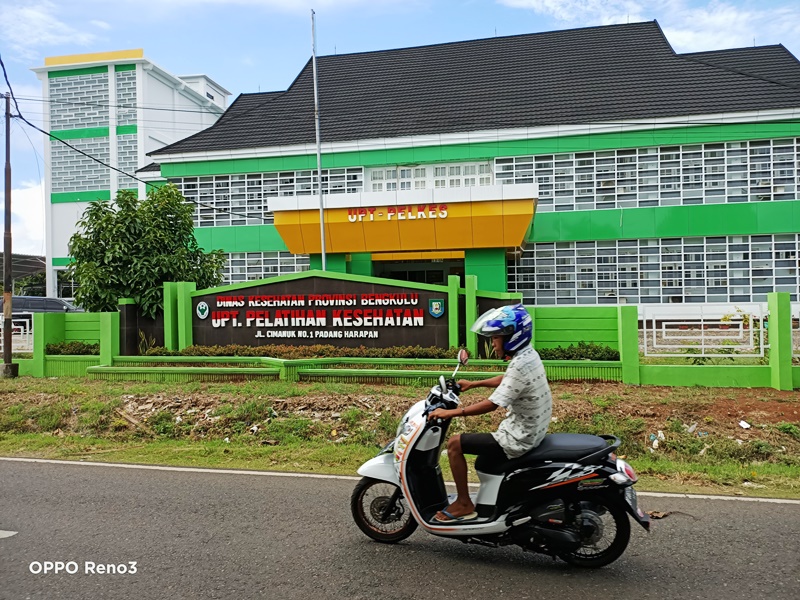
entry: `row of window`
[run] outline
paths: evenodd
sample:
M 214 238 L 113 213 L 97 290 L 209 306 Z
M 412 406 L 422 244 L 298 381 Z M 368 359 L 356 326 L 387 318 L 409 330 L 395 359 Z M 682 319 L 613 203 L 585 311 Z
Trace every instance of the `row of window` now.
M 495 162 L 495 177 L 498 184 L 538 183 L 539 188 L 538 211 L 559 211 L 744 202 L 796 199 L 800 161 L 800 138 L 698 144 L 498 158 Z
M 580 304 L 617 303 L 621 300 L 631 303 L 694 302 L 764 302 L 768 292 L 779 291 L 789 292 L 795 302 L 800 291 L 800 235 L 796 234 L 772 235 L 545 243 L 540 243 L 516 255 L 508 264 L 509 291 L 521 292 L 527 302 L 534 304 Z
M 226 263 L 223 269 L 223 285 L 267 278 L 309 270 L 309 255 L 294 255 L 288 252 L 249 252 L 247 253 L 232 253 L 228 254 Z
M 189 202 L 195 205 L 194 226 L 199 227 L 242 225 L 259 225 L 273 222 L 273 215 L 270 210 L 269 199 L 280 197 L 311 196 L 319 193 L 317 170 L 302 170 L 276 173 L 262 173 L 178 178 L 170 179 Z M 363 191 L 363 167 L 322 170 L 322 194 L 358 193 Z
M 490 162 L 481 163 L 469 163 L 434 166 L 389 168 L 372 169 L 367 172 L 371 183 L 371 192 L 456 188 L 492 185 L 492 168 Z
M 539 184 L 538 210 L 542 212 L 765 201 L 797 199 L 800 171 L 800 138 L 727 142 L 495 158 L 494 161 L 417 166 L 397 166 L 367 169 L 358 167 L 322 170 L 322 193 L 333 194 L 459 188 L 497 184 Z M 195 226 L 212 226 L 259 224 L 272 222 L 268 198 L 314 195 L 318 193 L 316 169 L 284 172 L 178 178 L 172 180 L 188 200 L 196 205 Z

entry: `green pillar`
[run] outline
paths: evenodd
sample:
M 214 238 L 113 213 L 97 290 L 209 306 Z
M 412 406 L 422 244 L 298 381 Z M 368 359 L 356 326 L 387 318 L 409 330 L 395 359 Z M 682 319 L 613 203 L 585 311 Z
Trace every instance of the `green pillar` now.
M 622 377 L 623 383 L 633 385 L 640 385 L 639 329 L 638 322 L 638 310 L 636 306 L 630 305 L 619 305 L 618 310 L 618 334 L 620 357 L 622 364 Z
M 460 279 L 458 275 L 450 275 L 448 278 L 448 302 L 447 306 L 448 316 L 448 320 L 449 348 L 458 347 L 459 343 L 459 317 L 458 313 L 459 305 L 459 299 Z
M 119 312 L 114 313 L 110 312 L 100 313 L 100 364 L 104 366 L 113 366 L 113 357 L 120 355 L 120 316 Z
M 465 275 L 465 309 L 466 339 L 467 349 L 472 357 L 478 358 L 478 336 L 470 330 L 471 326 L 477 319 L 477 294 L 478 280 L 475 275 Z
M 771 385 L 775 390 L 793 390 L 792 367 L 792 356 L 793 350 L 791 324 L 791 317 L 790 294 L 785 292 L 768 293 L 769 323 L 768 327 L 769 343 L 769 362 L 771 370 Z
M 165 348 L 169 350 L 178 350 L 178 283 L 174 282 L 164 282 L 163 286 L 164 294 L 164 336 Z
M 326 254 L 326 270 L 330 272 L 347 273 L 347 267 L 346 254 Z M 322 259 L 321 254 L 310 254 L 310 270 L 322 270 Z
M 45 377 L 46 345 L 53 343 L 59 343 L 65 341 L 65 323 L 66 317 L 65 313 L 33 313 L 33 322 L 34 349 L 33 358 L 34 362 L 32 375 L 35 377 Z
M 508 288 L 507 265 L 505 248 L 491 248 L 487 249 L 466 249 L 464 263 L 465 275 L 473 275 L 479 278 L 480 284 L 480 289 L 484 291 L 507 292 Z
M 364 276 L 373 276 L 373 266 L 371 257 L 371 253 L 353 253 L 349 255 L 351 260 L 347 262 L 347 273 Z
M 192 299 L 191 294 L 196 291 L 196 282 L 180 282 L 176 283 L 177 301 L 177 339 L 178 345 L 177 349 L 181 350 L 189 346 L 193 345 L 193 333 L 192 329 L 193 313 Z

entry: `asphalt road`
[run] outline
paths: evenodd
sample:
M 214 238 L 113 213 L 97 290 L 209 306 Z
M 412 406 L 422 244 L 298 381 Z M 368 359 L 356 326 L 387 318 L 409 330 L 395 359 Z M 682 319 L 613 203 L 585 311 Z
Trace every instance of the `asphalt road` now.
M 70 464 L 47 464 L 0 461 L 0 530 L 19 532 L 11 537 L 0 537 L 0 599 L 178 599 L 223 598 L 314 599 L 507 598 L 710 599 L 800 599 L 800 504 L 643 497 L 640 502 L 646 510 L 679 511 L 653 524 L 651 534 L 634 525 L 631 544 L 623 557 L 603 570 L 585 571 L 513 548 L 491 549 L 432 537 L 419 530 L 404 543 L 392 546 L 373 543 L 354 526 L 349 513 L 349 496 L 355 482 L 344 480 L 127 469 Z M 46 561 L 76 561 L 77 574 L 32 574 L 31 563 Z M 99 564 L 136 562 L 136 574 L 84 574 L 86 561 Z

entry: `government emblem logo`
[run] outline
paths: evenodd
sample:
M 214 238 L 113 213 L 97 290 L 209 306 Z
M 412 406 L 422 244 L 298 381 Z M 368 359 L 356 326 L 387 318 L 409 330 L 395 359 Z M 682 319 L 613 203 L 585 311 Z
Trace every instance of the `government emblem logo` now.
M 436 318 L 440 318 L 444 313 L 444 299 L 430 299 L 429 302 L 429 313 L 432 317 Z
M 197 316 L 201 319 L 206 319 L 209 314 L 209 307 L 207 303 L 202 301 L 196 306 L 196 312 Z

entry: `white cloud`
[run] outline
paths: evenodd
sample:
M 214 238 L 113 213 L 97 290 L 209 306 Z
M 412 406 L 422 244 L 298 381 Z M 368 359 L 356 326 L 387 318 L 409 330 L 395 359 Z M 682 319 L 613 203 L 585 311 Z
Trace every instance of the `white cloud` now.
M 24 2 L 13 0 L 0 6 L 0 36 L 18 60 L 29 61 L 37 57 L 36 48 L 67 43 L 82 45 L 87 45 L 96 39 L 94 35 L 76 29 L 63 22 L 57 15 L 60 7 L 48 0 L 36 0 Z
M 12 190 L 12 250 L 14 254 L 44 255 L 45 220 L 44 215 L 44 182 L 38 182 L 23 182 L 21 186 Z
M 590 25 L 620 23 L 646 20 L 641 14 L 643 3 L 635 0 L 498 0 L 499 3 L 513 8 L 530 9 L 537 13 L 549 16 L 559 21 L 570 23 Z M 647 5 L 660 3 L 659 0 L 655 0 Z
M 111 29 L 111 25 L 104 21 L 96 20 L 92 20 L 91 19 L 90 24 L 96 27 L 104 30 L 108 30 Z
M 588 26 L 643 21 L 657 19 L 661 25 L 669 42 L 677 52 L 685 52 L 751 46 L 755 40 L 756 45 L 783 43 L 788 46 L 800 32 L 800 6 L 793 2 L 762 3 L 751 8 L 720 0 L 701 3 L 684 0 L 496 0 L 500 4 L 514 8 L 527 9 L 572 26 Z
M 318 12 L 324 9 L 339 9 L 365 5 L 372 7 L 380 6 L 405 5 L 410 3 L 406 0 L 158 0 L 157 4 L 159 8 L 167 7 L 172 5 L 181 7 L 190 6 L 196 6 L 200 4 L 211 5 L 219 5 L 242 6 L 270 9 L 291 13 L 306 12 L 313 8 Z M 148 0 L 138 0 L 137 5 L 146 4 Z

